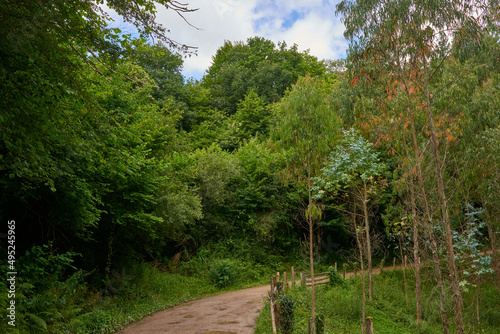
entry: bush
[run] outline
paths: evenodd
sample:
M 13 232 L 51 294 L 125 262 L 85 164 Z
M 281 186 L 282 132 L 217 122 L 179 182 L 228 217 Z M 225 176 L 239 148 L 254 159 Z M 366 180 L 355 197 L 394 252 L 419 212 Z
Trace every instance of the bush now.
M 330 281 L 329 282 L 330 286 L 343 286 L 344 284 L 344 280 L 337 272 L 333 266 L 330 266 L 328 269 L 328 273 Z
M 231 260 L 224 259 L 215 261 L 210 270 L 210 275 L 213 283 L 215 287 L 219 288 L 219 289 L 227 287 L 235 283 L 238 271 L 237 270 L 237 265 Z
M 278 311 L 280 315 L 279 318 L 280 320 L 278 325 L 281 330 L 283 334 L 290 334 L 293 332 L 294 324 L 294 306 L 295 302 L 292 297 L 288 296 L 282 296 L 278 301 Z
M 315 320 L 315 330 L 316 334 L 322 334 L 325 332 L 324 317 L 323 315 L 319 314 L 317 314 Z

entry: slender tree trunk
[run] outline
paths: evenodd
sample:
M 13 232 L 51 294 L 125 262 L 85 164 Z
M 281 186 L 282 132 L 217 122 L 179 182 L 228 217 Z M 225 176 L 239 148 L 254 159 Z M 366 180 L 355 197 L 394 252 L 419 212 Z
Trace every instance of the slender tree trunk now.
M 314 266 L 313 240 L 314 236 L 313 229 L 312 204 L 311 183 L 311 179 L 310 162 L 308 157 L 308 190 L 309 204 L 308 208 L 309 212 L 308 214 L 309 218 L 309 236 L 310 240 L 309 244 L 310 248 L 310 261 L 311 283 L 311 310 L 312 318 L 315 319 L 315 289 Z
M 408 90 L 408 86 L 406 86 L 406 92 L 408 100 L 410 125 L 411 127 L 414 150 L 416 170 L 417 170 L 417 178 L 421 194 L 421 198 L 423 203 L 425 216 L 427 221 L 427 228 L 431 243 L 431 247 L 439 294 L 440 294 L 440 311 L 443 327 L 443 333 L 448 334 L 449 330 L 449 324 L 446 309 L 446 294 L 443 282 L 439 256 L 437 249 L 437 244 L 435 240 L 434 232 L 432 230 L 433 223 L 426 195 L 425 186 L 423 180 L 422 170 L 420 162 L 421 160 L 421 154 L 418 145 L 416 134 L 413 108 L 411 98 Z
M 315 314 L 316 307 L 315 302 L 316 300 L 314 294 L 314 247 L 313 249 L 314 241 L 313 225 L 312 212 L 312 207 L 311 184 L 311 178 L 312 177 L 308 176 L 307 181 L 307 186 L 309 194 L 309 208 L 308 206 L 309 214 L 309 262 L 311 266 L 311 317 L 314 319 L 316 315 Z
M 492 251 L 492 268 L 495 272 L 496 278 L 496 284 L 500 295 L 500 260 L 498 255 L 498 251 L 496 245 L 496 233 L 495 228 L 492 224 L 491 221 L 491 217 L 489 213 L 487 211 L 488 226 L 487 224 L 489 238 L 490 240 Z
M 416 290 L 415 288 L 417 307 L 417 325 L 421 325 L 422 321 L 421 291 L 420 270 L 419 244 L 418 225 L 414 188 L 414 177 L 412 177 L 410 186 L 411 204 L 412 215 L 413 231 L 413 242 L 414 240 L 413 248 L 415 271 Z
M 362 200 L 363 206 L 364 219 L 366 235 L 367 255 L 368 268 L 369 284 L 369 299 L 372 300 L 373 298 L 373 291 L 372 268 L 372 257 L 370 237 L 370 231 L 367 206 L 368 200 L 368 195 L 366 185 L 366 181 L 364 181 L 364 187 L 363 202 Z
M 424 80 L 427 111 L 428 126 L 431 133 L 431 147 L 434 159 L 435 172 L 438 184 L 439 203 L 441 207 L 442 217 L 444 225 L 446 238 L 446 245 L 448 260 L 448 267 L 450 274 L 450 278 L 453 295 L 454 306 L 454 310 L 456 321 L 456 330 L 458 334 L 465 334 L 464 328 L 462 311 L 463 303 L 462 294 L 461 294 L 455 260 L 451 227 L 451 225 L 447 205 L 447 198 L 445 192 L 444 182 L 442 177 L 441 164 L 438 151 L 438 146 L 431 108 L 427 67 L 427 64 L 424 60 L 424 68 L 425 82 Z
M 355 232 L 356 241 L 358 246 L 359 252 L 360 262 L 360 266 L 362 278 L 362 329 L 361 333 L 365 333 L 366 310 L 366 294 L 364 270 L 363 248 L 357 226 L 356 219 L 356 200 L 354 195 L 353 221 Z
M 403 255 L 403 249 L 402 245 L 401 238 L 399 238 L 400 252 L 400 256 L 403 263 L 403 273 L 404 285 L 405 299 L 407 303 L 408 301 L 407 287 L 406 274 L 406 256 Z

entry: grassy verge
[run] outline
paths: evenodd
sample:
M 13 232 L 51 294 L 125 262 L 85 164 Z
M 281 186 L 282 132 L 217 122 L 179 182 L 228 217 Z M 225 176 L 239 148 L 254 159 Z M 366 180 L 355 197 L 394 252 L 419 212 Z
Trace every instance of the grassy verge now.
M 416 304 L 413 278 L 410 270 L 406 271 L 407 284 L 405 289 L 402 270 L 390 270 L 374 277 L 374 301 L 367 301 L 367 315 L 374 318 L 374 332 L 379 333 L 390 334 L 441 333 L 442 329 L 439 313 L 438 298 L 434 283 L 432 278 L 426 279 L 423 286 L 423 324 L 418 328 L 416 324 Z M 360 333 L 361 329 L 362 307 L 361 277 L 357 276 L 348 280 L 341 286 L 333 286 L 324 285 L 316 288 L 316 313 L 324 315 L 326 333 Z M 497 333 L 500 326 L 500 300 L 498 296 L 498 289 L 486 279 L 482 284 L 481 288 L 479 308 L 479 322 L 477 318 L 477 288 L 472 286 L 464 290 L 464 318 L 467 333 L 479 333 L 492 334 Z M 295 301 L 294 318 L 295 323 L 293 333 L 308 333 L 308 318 L 310 314 L 310 288 L 299 287 L 292 288 L 289 294 Z M 266 305 L 259 316 L 255 334 L 271 333 L 270 305 Z M 448 300 L 447 308 L 450 324 L 454 321 L 451 300 Z
M 68 333 L 83 334 L 112 333 L 146 316 L 161 310 L 181 304 L 188 301 L 229 291 L 259 285 L 259 279 L 248 279 L 248 277 L 232 276 L 227 285 L 216 287 L 214 279 L 210 274 L 191 276 L 186 276 L 165 272 L 146 264 L 138 264 L 131 269 L 119 271 L 111 271 L 109 287 L 106 291 L 97 291 L 89 288 L 85 282 L 90 274 L 79 271 L 64 281 L 54 281 L 48 289 L 38 290 L 34 285 L 26 283 L 19 283 L 17 295 L 16 326 L 7 326 L 6 322 L 0 323 L 0 332 L 11 333 Z M 224 278 L 227 273 L 221 270 L 216 278 Z M 1 315 L 5 319 L 6 305 L 2 305 Z M 2 295 L 0 299 L 0 303 L 5 304 L 6 298 Z

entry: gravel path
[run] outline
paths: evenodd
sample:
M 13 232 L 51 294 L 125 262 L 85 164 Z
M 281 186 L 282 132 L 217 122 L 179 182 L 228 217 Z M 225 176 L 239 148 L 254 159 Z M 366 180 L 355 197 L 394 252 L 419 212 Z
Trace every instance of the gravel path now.
M 262 286 L 260 287 L 252 288 L 230 292 L 193 301 L 162 311 L 156 313 L 130 325 L 116 334 L 160 333 L 185 334 L 253 334 L 259 312 L 263 306 L 263 301 L 269 290 L 269 286 Z

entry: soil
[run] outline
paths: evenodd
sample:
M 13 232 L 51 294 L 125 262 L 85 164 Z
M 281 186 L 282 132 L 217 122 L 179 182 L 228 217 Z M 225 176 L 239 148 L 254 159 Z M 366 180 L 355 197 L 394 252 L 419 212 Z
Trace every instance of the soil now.
M 186 334 L 253 334 L 256 321 L 260 311 L 263 306 L 264 299 L 269 291 L 269 285 L 230 292 L 193 301 L 156 313 L 130 325 L 116 334 L 161 333 Z
M 258 287 L 230 292 L 193 301 L 171 308 L 156 313 L 128 326 L 115 334 L 146 334 L 161 333 L 184 334 L 253 334 L 257 319 L 270 287 L 267 285 Z M 379 268 L 373 268 L 373 274 L 381 273 Z M 351 272 L 346 274 L 346 278 L 356 274 Z M 384 270 L 389 270 L 395 267 L 384 267 Z

